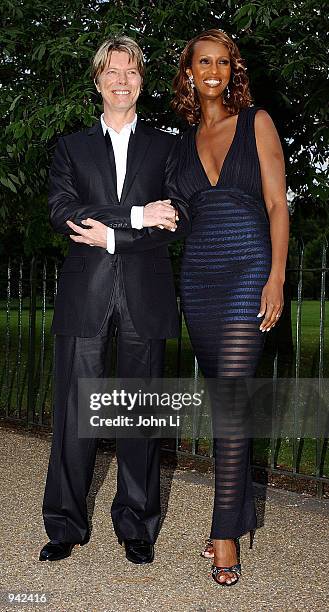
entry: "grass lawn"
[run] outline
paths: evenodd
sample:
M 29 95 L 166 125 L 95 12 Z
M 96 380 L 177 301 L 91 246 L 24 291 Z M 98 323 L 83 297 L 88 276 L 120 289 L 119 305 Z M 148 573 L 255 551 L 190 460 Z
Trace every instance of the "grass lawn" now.
M 7 317 L 4 302 L 0 301 L 0 324 L 1 349 L 0 358 L 0 409 L 4 415 L 8 404 L 8 396 L 10 400 L 9 415 L 18 416 L 17 406 L 21 406 L 21 416 L 26 415 L 27 393 L 28 334 L 29 322 L 29 314 L 26 306 L 22 313 L 22 338 L 20 352 L 18 352 L 18 315 L 14 305 L 10 314 L 9 331 L 8 335 Z M 52 310 L 47 308 L 44 323 L 44 336 L 42 333 L 42 323 L 41 310 L 37 310 L 35 366 L 35 388 L 40 390 L 35 392 L 35 412 L 38 416 L 43 409 L 46 422 L 50 423 L 51 407 L 51 382 L 53 347 L 50 330 Z M 304 300 L 302 308 L 302 323 L 300 377 L 311 378 L 318 376 L 319 332 L 319 302 Z M 315 474 L 315 439 L 304 439 L 299 444 L 299 459 L 297 467 L 298 471 L 307 474 Z M 180 375 L 184 378 L 194 377 L 195 361 L 185 325 L 183 325 Z M 254 439 L 254 462 L 269 466 L 271 458 L 271 445 L 269 440 Z M 292 440 L 281 439 L 277 449 L 276 464 L 289 470 L 292 465 Z M 167 341 L 165 376 L 170 377 L 177 377 L 177 339 Z M 271 376 L 272 358 L 265 353 L 258 372 L 259 376 Z M 324 348 L 324 376 L 329 378 L 329 337 L 327 333 Z M 323 475 L 329 476 L 329 451 L 325 448 L 323 463 Z M 198 453 L 209 454 L 209 440 L 199 440 Z M 296 303 L 292 302 L 293 339 L 296 343 Z M 42 374 L 40 356 L 40 345 L 42 337 L 44 337 L 44 365 Z M 329 312 L 327 308 L 325 326 L 329 327 Z M 295 365 L 293 361 L 290 369 L 294 377 Z M 44 381 L 40 387 L 40 380 Z M 189 446 L 188 439 L 185 444 Z

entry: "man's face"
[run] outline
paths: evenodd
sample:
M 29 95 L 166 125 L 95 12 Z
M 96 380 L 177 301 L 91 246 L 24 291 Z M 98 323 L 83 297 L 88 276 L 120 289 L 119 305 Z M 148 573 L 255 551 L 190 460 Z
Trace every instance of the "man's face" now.
M 110 111 L 127 111 L 136 106 L 136 102 L 140 94 L 142 79 L 138 69 L 136 59 L 131 59 L 127 52 L 113 51 L 109 56 L 106 66 L 98 78 L 97 88 L 103 97 L 104 107 L 107 106 Z

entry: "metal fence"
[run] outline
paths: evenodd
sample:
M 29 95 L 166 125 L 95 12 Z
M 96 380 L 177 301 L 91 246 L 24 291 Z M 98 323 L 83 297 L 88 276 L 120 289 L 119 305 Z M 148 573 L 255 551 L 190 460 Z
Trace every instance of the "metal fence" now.
M 12 260 L 0 269 L 0 332 L 2 339 L 0 358 L 0 417 L 8 422 L 15 422 L 31 427 L 50 428 L 52 417 L 52 374 L 54 359 L 54 345 L 50 327 L 57 288 L 58 262 L 54 259 L 46 261 L 34 258 L 30 260 Z M 327 242 L 323 242 L 321 249 L 321 265 L 313 268 L 304 266 L 305 246 L 301 240 L 295 255 L 296 265 L 287 269 L 285 288 L 285 309 L 277 329 L 265 347 L 264 359 L 258 376 L 293 377 L 297 380 L 304 377 L 317 378 L 320 384 L 324 377 L 329 377 L 329 348 L 328 339 L 325 335 L 326 299 L 328 289 Z M 329 461 L 328 440 L 322 436 L 313 440 L 310 449 L 312 467 L 301 467 L 302 448 L 305 441 L 295 437 L 284 443 L 291 449 L 290 460 L 279 464 L 278 459 L 283 439 L 272 437 L 262 451 L 267 453 L 269 460 L 261 461 L 253 449 L 252 465 L 270 473 L 307 481 L 313 485 L 318 496 L 322 496 L 329 483 Z M 181 336 L 169 343 L 170 375 L 199 377 L 198 365 L 188 341 L 181 312 Z M 168 443 L 168 448 L 186 456 L 212 457 L 212 440 L 200 440 L 196 421 L 192 426 L 193 434 L 189 440 L 177 439 L 174 447 Z M 317 313 L 308 333 L 308 346 L 303 341 L 303 332 L 308 323 L 303 316 L 303 311 L 309 303 Z M 304 292 L 305 277 L 310 282 L 310 276 L 317 298 L 311 302 L 305 299 Z

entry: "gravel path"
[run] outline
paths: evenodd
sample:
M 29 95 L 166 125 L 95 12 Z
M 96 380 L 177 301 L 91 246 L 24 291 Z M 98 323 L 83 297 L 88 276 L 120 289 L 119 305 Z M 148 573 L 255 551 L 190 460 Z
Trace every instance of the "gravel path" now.
M 255 485 L 259 525 L 252 550 L 248 549 L 249 536 L 241 537 L 242 577 L 237 585 L 230 589 L 217 586 L 209 576 L 210 563 L 198 556 L 211 519 L 213 484 L 213 475 L 164 468 L 162 474 L 163 506 L 166 514 L 157 544 L 155 562 L 146 566 L 134 566 L 126 561 L 123 549 L 118 544 L 113 531 L 110 516 L 110 505 L 115 491 L 116 463 L 111 454 L 99 452 L 91 498 L 95 500 L 92 537 L 89 544 L 80 549 L 76 548 L 69 559 L 52 563 L 38 562 L 39 550 L 47 540 L 43 526 L 41 508 L 49 451 L 49 439 L 29 436 L 2 428 L 1 435 L 1 592 L 24 593 L 47 592 L 48 604 L 7 604 L 2 596 L 0 610 L 19 612 L 33 610 L 57 612 L 71 611 L 78 612 L 172 612 L 285 611 L 324 610 L 329 597 L 328 561 L 329 502 L 316 500 L 303 495 Z

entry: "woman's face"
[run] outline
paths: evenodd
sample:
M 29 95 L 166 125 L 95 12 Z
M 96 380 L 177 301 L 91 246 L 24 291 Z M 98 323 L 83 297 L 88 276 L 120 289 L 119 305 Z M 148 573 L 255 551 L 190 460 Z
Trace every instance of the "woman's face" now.
M 199 95 L 199 98 L 212 99 L 219 98 L 222 94 L 229 82 L 231 73 L 230 56 L 229 51 L 226 46 L 219 42 L 208 40 L 202 40 L 195 43 L 191 68 L 187 69 L 188 76 L 193 75 L 195 87 Z

